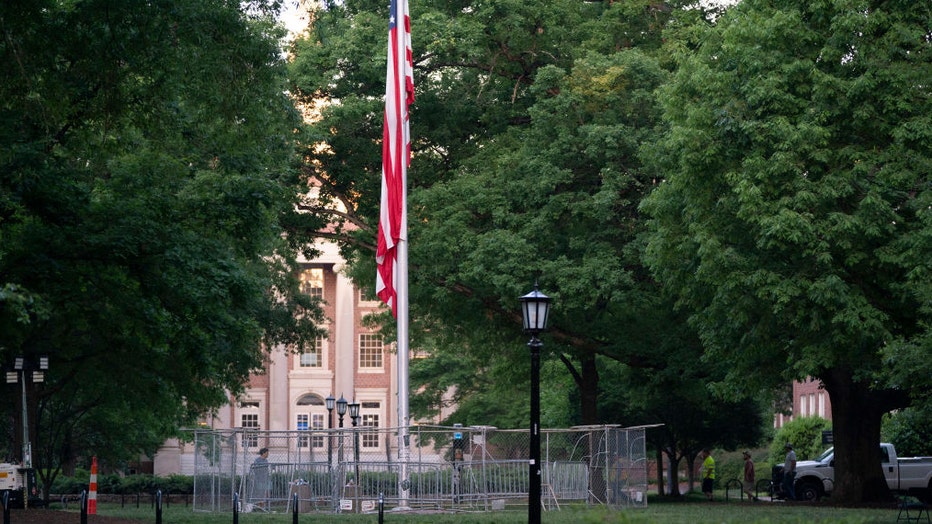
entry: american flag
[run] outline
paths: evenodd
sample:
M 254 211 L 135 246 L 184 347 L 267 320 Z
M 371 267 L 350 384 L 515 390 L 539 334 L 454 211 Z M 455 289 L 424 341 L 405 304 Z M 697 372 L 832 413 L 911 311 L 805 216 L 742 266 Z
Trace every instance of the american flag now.
M 410 146 L 408 109 L 414 98 L 410 25 L 407 0 L 392 0 L 390 8 L 387 57 L 386 91 L 383 136 L 383 160 L 381 194 L 381 205 L 376 254 L 377 270 L 376 293 L 391 308 L 393 316 L 397 317 L 398 300 L 396 287 L 398 242 L 406 239 L 407 232 L 406 201 L 406 189 L 407 169 L 410 163 Z

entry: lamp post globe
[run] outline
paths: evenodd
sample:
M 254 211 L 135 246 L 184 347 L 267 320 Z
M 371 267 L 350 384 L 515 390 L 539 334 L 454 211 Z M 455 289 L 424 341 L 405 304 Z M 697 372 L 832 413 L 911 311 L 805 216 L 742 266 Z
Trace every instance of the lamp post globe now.
M 328 412 L 328 429 L 333 430 L 333 411 L 335 407 L 335 399 L 331 393 L 325 400 L 325 406 Z M 327 435 L 328 466 L 328 468 L 332 468 L 332 430 Z
M 540 352 L 543 344 L 536 336 L 546 329 L 549 313 L 551 298 L 540 292 L 536 283 L 534 289 L 519 299 L 522 307 L 523 325 L 525 333 L 532 335 L 528 345 L 531 357 L 530 432 L 528 519 L 529 524 L 541 524 L 541 478 L 542 474 L 541 465 L 540 410 Z
M 534 290 L 519 298 L 522 308 L 523 326 L 525 332 L 535 336 L 546 329 L 547 324 L 549 317 L 551 298 L 539 291 L 537 284 L 535 283 Z
M 345 413 L 346 415 L 347 407 L 348 403 L 342 395 L 341 395 L 340 399 L 336 401 L 336 406 L 337 412 L 339 419 L 339 427 L 342 428 L 343 426 L 343 420 Z

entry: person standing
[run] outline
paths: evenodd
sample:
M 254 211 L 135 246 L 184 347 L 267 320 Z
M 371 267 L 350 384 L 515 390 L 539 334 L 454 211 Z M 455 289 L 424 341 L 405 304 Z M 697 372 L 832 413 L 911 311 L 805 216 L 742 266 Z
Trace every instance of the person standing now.
M 716 474 L 715 469 L 715 460 L 711 457 L 711 452 L 709 448 L 704 448 L 700 454 L 700 458 L 703 458 L 701 469 L 702 487 L 702 491 L 706 496 L 709 501 L 713 501 L 713 492 L 714 482 Z
M 782 472 L 783 472 L 782 486 L 784 495 L 787 500 L 796 500 L 795 489 L 796 466 L 797 462 L 796 455 L 791 444 L 787 443 L 784 448 L 787 452 L 784 463 Z
M 269 478 L 269 472 L 270 466 L 268 460 L 269 452 L 268 448 L 261 448 L 258 453 L 257 457 L 251 465 L 252 481 L 252 487 L 250 495 L 250 500 L 254 502 L 258 507 L 265 507 L 268 502 L 270 485 Z
M 743 451 L 744 467 L 743 490 L 747 495 L 749 501 L 758 501 L 759 499 L 754 495 L 755 477 L 755 467 L 749 451 Z

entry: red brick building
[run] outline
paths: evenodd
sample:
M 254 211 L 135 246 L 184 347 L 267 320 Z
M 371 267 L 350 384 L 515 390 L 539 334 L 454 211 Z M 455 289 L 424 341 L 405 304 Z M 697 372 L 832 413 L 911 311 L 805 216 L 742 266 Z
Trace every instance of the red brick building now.
M 802 382 L 795 382 L 792 387 L 792 416 L 787 416 L 779 413 L 774 416 L 774 427 L 779 428 L 794 417 L 801 416 L 818 416 L 828 420 L 832 420 L 832 414 L 831 405 L 828 393 L 821 386 L 821 382 L 810 378 Z
M 359 425 L 365 427 L 397 427 L 397 408 L 396 404 L 397 377 L 394 353 L 375 329 L 364 325 L 366 316 L 380 311 L 382 303 L 363 295 L 341 271 L 344 263 L 335 244 L 321 243 L 316 246 L 322 254 L 313 260 L 301 261 L 300 277 L 303 292 L 323 298 L 327 335 L 297 352 L 293 348 L 277 347 L 272 350 L 264 373 L 251 376 L 245 394 L 217 412 L 213 417 L 203 422 L 205 426 L 217 429 L 249 428 L 261 431 L 283 431 L 324 429 L 329 427 L 325 398 L 331 395 L 360 403 Z M 160 449 L 155 459 L 154 472 L 158 475 L 193 472 L 194 451 L 190 446 L 172 439 Z M 375 438 L 364 438 L 361 446 L 364 452 L 386 454 L 385 442 Z M 309 439 L 298 443 L 305 446 L 323 446 L 323 439 Z M 351 422 L 348 412 L 343 423 L 349 428 Z M 334 410 L 334 428 L 339 424 Z M 254 444 L 257 449 L 262 444 L 258 439 Z

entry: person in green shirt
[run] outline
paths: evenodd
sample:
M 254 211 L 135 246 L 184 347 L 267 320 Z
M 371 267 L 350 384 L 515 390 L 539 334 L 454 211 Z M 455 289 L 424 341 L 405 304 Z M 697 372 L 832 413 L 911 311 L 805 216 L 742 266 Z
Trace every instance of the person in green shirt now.
M 704 448 L 699 457 L 704 459 L 703 460 L 700 472 L 702 480 L 702 492 L 706 495 L 708 500 L 713 501 L 713 487 L 715 476 L 715 461 L 711 456 L 711 452 L 709 448 Z

